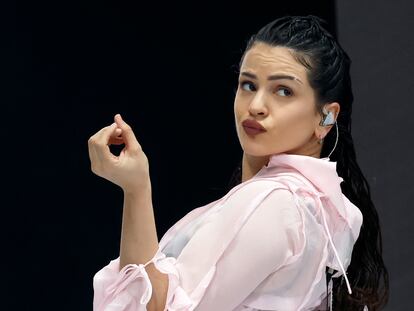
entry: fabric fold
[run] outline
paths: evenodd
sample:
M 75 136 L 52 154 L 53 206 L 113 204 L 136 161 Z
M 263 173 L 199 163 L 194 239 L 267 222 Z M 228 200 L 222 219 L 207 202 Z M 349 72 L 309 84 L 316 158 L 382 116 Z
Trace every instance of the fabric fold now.
M 362 225 L 362 214 L 359 209 L 348 200 L 343 194 L 340 185 L 344 180 L 337 174 L 336 167 L 336 162 L 330 162 L 328 158 L 320 159 L 306 156 L 282 154 L 275 154 L 270 159 L 268 165 L 263 167 L 256 175 L 256 177 L 265 178 L 277 177 L 281 178 L 285 177 L 298 179 L 308 187 L 299 187 L 306 191 L 315 198 L 316 205 L 320 215 L 323 227 L 328 239 L 332 252 L 327 264 L 327 266 L 337 271 L 333 277 L 344 276 L 349 294 L 353 293 L 346 273 L 346 269 L 350 262 L 352 249 L 359 235 L 360 229 Z M 348 246 L 342 248 L 342 252 L 338 252 L 336 245 Z M 323 176 L 323 178 L 317 178 L 317 176 Z
M 166 257 L 159 249 L 155 256 L 145 264 L 128 264 L 119 271 L 119 257 L 111 261 L 109 265 L 99 271 L 94 278 L 94 311 L 101 311 L 124 310 L 124 308 L 134 305 L 134 310 L 146 310 L 146 304 L 150 301 L 152 294 L 152 285 L 146 271 L 145 267 L 152 262 L 159 271 L 168 275 L 169 279 L 169 284 L 166 303 L 166 310 L 179 311 L 189 311 L 194 303 L 186 293 L 180 286 L 179 274 L 175 266 L 176 258 Z M 139 286 L 135 286 L 134 282 L 138 282 L 141 278 L 144 282 Z
M 151 282 L 145 268 L 146 265 L 140 264 L 141 265 L 131 264 L 125 266 L 120 272 L 112 284 L 105 290 L 108 295 L 116 296 L 122 291 L 132 282 L 138 278 L 143 278 L 145 282 L 146 287 L 141 297 L 140 302 L 142 304 L 146 304 L 150 299 L 152 295 L 152 287 Z
M 345 271 L 350 264 L 353 247 L 358 237 L 362 223 L 362 213 L 342 194 L 340 184 L 344 180 L 336 174 L 336 164 L 327 160 L 298 155 L 276 154 L 270 157 L 269 163 L 250 179 L 232 188 L 226 195 L 210 203 L 192 210 L 173 225 L 161 238 L 157 252 L 151 260 L 144 264 L 129 264 L 119 271 L 119 256 L 94 275 L 94 311 L 144 310 L 153 293 L 152 285 L 145 267 L 152 262 L 157 270 L 168 275 L 168 287 L 165 310 L 172 311 L 206 311 L 221 309 L 236 311 L 271 310 L 313 310 L 321 304 L 326 296 L 326 281 L 324 277 L 326 266 L 337 271 L 332 277 L 344 276 L 349 293 L 353 293 Z M 248 250 L 254 250 L 249 255 Z

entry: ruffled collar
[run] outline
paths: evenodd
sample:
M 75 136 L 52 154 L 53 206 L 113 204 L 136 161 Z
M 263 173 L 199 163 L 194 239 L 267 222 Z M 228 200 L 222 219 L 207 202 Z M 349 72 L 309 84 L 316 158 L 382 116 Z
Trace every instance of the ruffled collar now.
M 292 154 L 281 153 L 271 155 L 268 162 L 254 177 L 272 177 L 279 173 L 292 169 L 298 172 L 311 182 L 316 188 L 329 198 L 342 218 L 346 221 L 349 216 L 343 202 L 342 195 L 342 190 L 340 185 L 343 180 L 337 173 L 336 168 L 337 162 L 330 161 L 329 158 L 317 158 L 309 156 Z
M 303 175 L 323 188 L 329 188 L 329 184 L 333 181 L 338 182 L 343 182 L 342 178 L 338 176 L 336 169 L 336 162 L 329 161 L 329 158 L 319 158 L 303 155 L 281 153 L 271 155 L 268 162 L 258 173 L 261 175 L 272 174 L 274 168 L 287 168 L 285 167 L 293 168 L 302 173 Z M 323 178 L 319 177 L 323 176 Z

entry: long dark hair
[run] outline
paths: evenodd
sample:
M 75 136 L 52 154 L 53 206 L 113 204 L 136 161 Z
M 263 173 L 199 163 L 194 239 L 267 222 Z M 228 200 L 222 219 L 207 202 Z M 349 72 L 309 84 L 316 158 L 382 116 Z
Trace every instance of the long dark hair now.
M 348 294 L 342 278 L 333 278 L 333 310 L 362 310 L 365 305 L 372 311 L 381 309 L 388 303 L 389 289 L 388 273 L 382 257 L 382 240 L 378 215 L 372 200 L 369 185 L 357 162 L 355 150 L 351 133 L 351 117 L 353 97 L 350 74 L 351 60 L 334 37 L 321 25 L 327 22 L 318 16 L 310 15 L 306 16 L 285 16 L 277 19 L 266 25 L 250 38 L 240 62 L 240 67 L 245 53 L 257 43 L 265 43 L 272 46 L 283 46 L 291 49 L 296 60 L 308 69 L 308 79 L 316 94 L 318 108 L 321 113 L 323 104 L 337 101 L 340 105 L 340 112 L 337 119 L 339 134 L 339 141 L 330 159 L 337 162 L 337 173 L 345 180 L 341 184 L 342 190 L 349 200 L 361 210 L 363 217 L 363 222 L 360 233 L 353 250 L 351 262 L 347 270 L 347 274 L 353 290 L 352 296 Z M 326 157 L 334 146 L 336 131 L 332 128 L 324 140 L 321 152 L 321 157 Z M 241 161 L 235 171 L 228 185 L 228 189 L 241 182 Z

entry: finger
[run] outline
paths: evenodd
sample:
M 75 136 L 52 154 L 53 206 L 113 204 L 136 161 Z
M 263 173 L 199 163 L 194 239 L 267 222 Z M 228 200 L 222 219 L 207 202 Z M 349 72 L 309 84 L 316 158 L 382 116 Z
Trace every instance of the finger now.
M 91 170 L 95 173 L 97 172 L 95 170 L 97 165 L 100 161 L 96 148 L 95 149 L 96 143 L 96 137 L 97 133 L 95 134 L 89 138 L 88 143 L 88 152 L 91 166 Z
M 110 135 L 110 138 L 122 138 L 122 130 L 120 128 L 116 128 Z
M 92 168 L 94 162 L 95 164 L 97 159 L 98 159 L 96 154 L 95 149 L 93 145 L 93 136 L 89 138 L 88 143 L 88 152 L 91 165 Z
M 124 141 L 122 137 L 111 137 L 109 140 L 108 145 L 120 145 L 124 144 Z
M 122 129 L 121 129 L 117 127 L 114 132 L 113 135 L 115 137 L 122 135 Z
M 128 150 L 129 149 L 136 150 L 141 149 L 141 146 L 138 142 L 132 129 L 122 118 L 120 114 L 116 114 L 114 119 L 117 125 L 122 131 L 122 136 L 124 139 L 125 144 Z
M 113 154 L 111 153 L 108 145 L 109 143 L 110 138 L 113 134 L 116 128 L 116 124 L 114 123 L 104 128 L 96 134 L 96 141 L 95 148 L 97 155 L 101 161 L 105 161 L 109 159 L 109 158 L 113 158 Z
M 116 128 L 114 132 L 111 135 L 108 142 L 108 145 L 119 145 L 124 144 L 124 141 L 122 135 L 122 130 L 120 128 Z
M 94 141 L 96 142 L 100 142 L 102 141 L 102 137 L 103 133 L 107 132 L 108 130 L 111 126 L 115 126 L 115 124 L 114 123 L 109 126 L 104 127 L 98 131 L 98 132 L 93 135 Z
M 96 146 L 100 140 L 100 138 L 103 132 L 107 130 L 108 127 L 104 127 L 89 138 L 88 143 L 88 150 L 91 161 L 94 160 L 98 159 L 96 151 Z
M 95 139 L 96 142 L 104 144 L 105 142 L 109 140 L 109 137 L 114 135 L 117 128 L 116 124 L 115 122 L 110 125 L 105 127 L 104 127 L 100 130 L 94 135 Z

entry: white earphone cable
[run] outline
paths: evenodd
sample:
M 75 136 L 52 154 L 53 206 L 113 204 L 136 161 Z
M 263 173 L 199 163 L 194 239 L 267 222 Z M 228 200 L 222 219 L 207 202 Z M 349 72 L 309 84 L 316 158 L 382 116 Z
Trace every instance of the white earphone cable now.
M 336 138 L 334 146 L 331 152 L 329 153 L 328 157 L 329 159 L 331 155 L 334 151 L 337 145 L 339 136 L 339 131 L 338 126 L 336 121 L 335 120 L 336 132 Z

